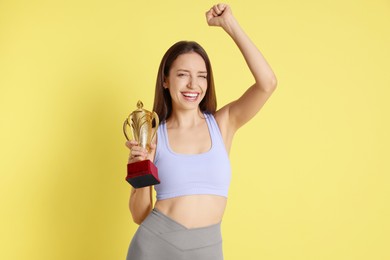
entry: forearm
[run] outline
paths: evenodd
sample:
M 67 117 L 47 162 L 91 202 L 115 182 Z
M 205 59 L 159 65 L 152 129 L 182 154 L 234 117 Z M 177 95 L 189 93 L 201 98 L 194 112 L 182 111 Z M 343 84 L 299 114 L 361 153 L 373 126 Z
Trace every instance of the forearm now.
M 129 202 L 129 207 L 134 223 L 141 224 L 151 211 L 153 206 L 152 191 L 152 186 L 136 189 L 132 188 Z M 129 158 L 128 163 L 133 163 L 141 161 L 147 159 L 153 162 L 156 146 L 154 142 L 152 143 L 149 152 L 144 148 L 138 145 L 138 142 L 134 140 L 126 141 L 126 145 L 130 150 L 130 154 Z
M 134 222 L 140 225 L 143 221 L 151 211 L 153 206 L 152 203 L 152 188 L 150 187 L 146 187 L 144 188 L 140 188 L 136 189 L 132 188 L 131 193 L 129 204 L 129 206 L 132 216 Z
M 243 55 L 246 62 L 256 82 L 255 87 L 258 87 L 266 91 L 273 90 L 276 86 L 276 78 L 271 68 L 265 59 L 262 54 L 251 40 L 246 34 L 240 26 L 236 19 L 232 15 L 222 27 L 234 41 L 240 50 Z

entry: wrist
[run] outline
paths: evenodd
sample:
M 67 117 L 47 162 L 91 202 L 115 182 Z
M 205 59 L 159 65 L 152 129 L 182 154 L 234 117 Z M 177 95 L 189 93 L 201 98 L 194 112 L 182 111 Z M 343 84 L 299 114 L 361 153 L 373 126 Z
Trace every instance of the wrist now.
M 239 25 L 236 19 L 232 16 L 228 18 L 227 18 L 222 26 L 222 27 L 225 31 L 227 33 L 232 37 L 234 36 L 235 32 L 239 26 Z

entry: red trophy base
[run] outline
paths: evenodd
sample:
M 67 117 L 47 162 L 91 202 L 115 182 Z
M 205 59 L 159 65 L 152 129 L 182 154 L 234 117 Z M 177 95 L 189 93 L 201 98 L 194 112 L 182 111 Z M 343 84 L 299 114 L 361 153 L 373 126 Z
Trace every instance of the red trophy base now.
M 135 188 L 140 188 L 157 184 L 161 183 L 158 177 L 158 171 L 156 166 L 149 160 L 143 160 L 145 161 L 141 161 L 133 163 L 129 163 L 127 166 L 127 174 L 126 181 L 130 184 Z

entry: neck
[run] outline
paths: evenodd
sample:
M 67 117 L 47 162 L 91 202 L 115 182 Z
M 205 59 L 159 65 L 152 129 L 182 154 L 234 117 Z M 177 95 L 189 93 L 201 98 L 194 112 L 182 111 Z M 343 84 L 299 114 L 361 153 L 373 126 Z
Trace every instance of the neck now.
M 190 128 L 200 123 L 204 118 L 203 114 L 200 110 L 199 108 L 196 110 L 183 110 L 179 111 L 177 110 L 173 110 L 171 115 L 167 121 L 168 126 L 176 128 L 177 127 Z

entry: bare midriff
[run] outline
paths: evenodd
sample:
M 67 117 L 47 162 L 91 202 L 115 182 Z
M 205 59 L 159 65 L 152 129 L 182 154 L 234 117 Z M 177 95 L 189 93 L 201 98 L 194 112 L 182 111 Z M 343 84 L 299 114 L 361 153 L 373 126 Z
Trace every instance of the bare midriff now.
M 162 200 L 158 200 L 155 204 L 155 208 L 177 222 L 188 228 L 196 228 L 210 226 L 221 222 L 226 207 L 227 199 L 226 197 L 214 195 L 188 195 Z

